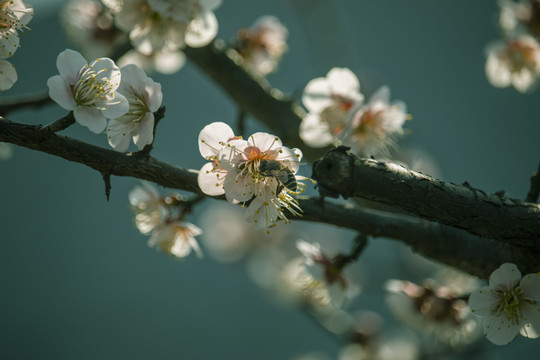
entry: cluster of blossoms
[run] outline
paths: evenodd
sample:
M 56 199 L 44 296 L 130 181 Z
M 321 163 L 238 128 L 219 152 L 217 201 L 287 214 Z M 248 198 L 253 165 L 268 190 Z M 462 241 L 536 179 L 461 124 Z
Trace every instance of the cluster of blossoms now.
M 181 68 L 185 61 L 185 56 L 181 51 L 185 46 L 198 47 L 205 46 L 215 38 L 218 30 L 218 23 L 213 11 L 221 5 L 222 0 L 101 0 L 114 18 L 114 24 L 117 29 L 128 34 L 129 40 L 135 49 L 118 61 L 122 63 L 133 63 L 147 70 L 153 69 L 165 73 L 172 73 Z
M 520 0 L 516 2 L 512 0 L 500 0 L 499 4 L 501 8 L 499 22 L 505 38 L 490 43 L 486 49 L 487 59 L 485 69 L 488 80 L 494 87 L 505 87 L 512 86 L 522 93 L 534 90 L 540 76 L 540 45 L 538 41 L 540 34 L 540 8 L 537 0 Z
M 297 182 L 306 178 L 296 175 L 299 168 L 302 155 L 300 149 L 292 149 L 282 146 L 281 140 L 276 136 L 261 132 L 250 135 L 247 141 L 235 136 L 232 130 L 226 123 L 216 122 L 205 126 L 200 132 L 198 142 L 201 155 L 210 162 L 204 165 L 199 172 L 198 181 L 199 186 L 203 192 L 211 196 L 224 195 L 228 201 L 234 204 L 240 203 L 248 206 L 246 214 L 247 221 L 253 224 L 258 228 L 274 226 L 279 219 L 289 222 L 283 210 L 287 210 L 294 215 L 300 215 L 301 211 L 296 200 L 293 196 L 303 191 L 304 184 Z
M 275 16 L 263 16 L 255 21 L 251 28 L 244 29 L 240 29 L 237 33 L 234 47 L 241 56 L 243 60 L 243 66 L 250 71 L 263 75 L 276 71 L 280 60 L 288 48 L 286 41 L 288 36 L 288 30 Z
M 540 273 L 530 274 L 523 277 L 515 264 L 505 263 L 492 273 L 489 279 L 489 285 L 481 288 L 474 292 L 469 298 L 469 307 L 474 315 L 484 318 L 483 326 L 484 334 L 491 342 L 497 345 L 505 345 L 510 343 L 518 333 L 527 338 L 540 338 Z
M 173 194 L 166 197 L 162 197 L 154 186 L 144 181 L 141 186 L 136 186 L 129 194 L 129 200 L 132 208 L 135 214 L 135 225 L 141 233 L 146 235 L 151 234 L 147 244 L 151 247 L 155 247 L 166 253 L 177 257 L 181 259 L 189 255 L 192 250 L 196 253 L 198 257 L 202 257 L 202 253 L 196 240 L 195 236 L 199 235 L 203 232 L 198 227 L 184 220 L 185 215 L 190 209 L 185 204 L 180 194 Z
M 33 8 L 25 3 L 23 0 L 0 0 L 0 90 L 4 91 L 10 89 L 17 80 L 17 74 L 13 65 L 8 60 L 3 60 L 12 56 L 20 46 L 20 41 L 19 32 L 22 32 L 33 17 Z
M 162 100 L 161 85 L 146 76 L 143 70 L 134 65 L 127 65 L 120 69 L 110 58 L 98 58 L 89 64 L 79 52 L 68 49 L 59 54 L 57 61 L 58 74 L 48 79 L 49 96 L 64 109 L 72 111 L 76 121 L 82 125 L 88 127 L 93 133 L 102 133 L 106 127 L 109 144 L 117 151 L 127 151 L 131 139 L 140 150 L 153 141 L 154 113 L 160 107 Z
M 404 132 L 402 127 L 408 117 L 405 104 L 399 100 L 390 104 L 390 91 L 388 87 L 384 86 L 374 93 L 368 101 L 364 101 L 364 97 L 360 92 L 360 84 L 356 76 L 348 68 L 333 68 L 328 73 L 326 77 L 313 79 L 306 85 L 302 97 L 302 102 L 309 112 L 300 125 L 300 136 L 307 145 L 314 147 L 323 147 L 331 144 L 349 146 L 354 153 L 363 156 L 388 156 L 390 150 L 396 146 L 396 141 Z

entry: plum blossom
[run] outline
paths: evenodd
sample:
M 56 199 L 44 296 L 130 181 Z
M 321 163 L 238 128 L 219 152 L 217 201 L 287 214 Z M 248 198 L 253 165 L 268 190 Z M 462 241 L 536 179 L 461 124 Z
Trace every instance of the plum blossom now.
M 286 41 L 288 36 L 288 30 L 275 16 L 263 16 L 256 20 L 250 29 L 240 29 L 237 34 L 237 44 L 235 48 L 242 57 L 244 67 L 262 75 L 266 75 L 275 71 L 283 55 L 288 49 Z
M 133 64 L 139 67 L 149 74 L 155 71 L 162 74 L 171 74 L 175 73 L 181 69 L 185 63 L 186 59 L 185 54 L 181 51 L 166 51 L 160 50 L 148 55 L 143 54 L 135 49 L 132 49 L 119 58 L 117 62 L 118 66 L 122 67 L 129 64 Z
M 131 137 L 139 150 L 152 143 L 153 139 L 154 119 L 154 114 L 161 105 L 162 99 L 161 85 L 155 82 L 146 75 L 140 68 L 135 65 L 127 65 L 120 70 L 123 80 L 118 89 L 125 97 L 129 105 L 129 109 L 127 113 L 122 116 L 115 119 L 111 119 L 107 127 L 107 132 L 109 144 L 117 151 L 125 152 L 128 149 Z
M 227 174 L 223 183 L 223 190 L 228 201 L 232 203 L 245 203 L 251 200 L 246 213 L 246 220 L 258 227 L 269 227 L 275 225 L 277 220 L 289 221 L 282 209 L 284 208 L 294 215 L 300 215 L 301 211 L 296 200 L 290 195 L 303 191 L 304 184 L 297 182 L 306 178 L 295 175 L 299 168 L 302 152 L 298 149 L 291 149 L 284 146 L 279 138 L 267 133 L 258 132 L 250 136 L 247 141 L 241 139 L 231 140 L 219 151 L 218 160 L 221 167 L 226 170 Z M 274 170 L 265 172 L 260 169 L 263 162 L 271 162 Z M 294 183 L 294 189 L 290 189 L 279 177 L 286 176 Z
M 173 194 L 166 197 L 162 197 L 154 186 L 147 182 L 143 182 L 141 186 L 136 186 L 129 194 L 129 199 L 132 209 L 135 214 L 135 224 L 140 232 L 146 235 L 151 234 L 147 244 L 151 247 L 155 247 L 168 254 L 181 259 L 189 255 L 193 249 L 198 257 L 202 257 L 202 252 L 194 236 L 200 235 L 203 232 L 198 227 L 184 220 L 185 215 L 189 210 L 186 211 L 185 204 L 180 194 Z
M 13 55 L 19 47 L 20 39 L 18 32 L 23 30 L 33 17 L 33 8 L 25 3 L 23 0 L 0 0 L 0 58 L 4 59 L 13 56 Z
M 338 136 L 345 130 L 347 116 L 353 108 L 363 101 L 364 97 L 360 92 L 360 85 L 358 79 L 351 70 L 344 68 L 333 68 L 328 73 L 325 78 L 322 77 L 311 80 L 305 87 L 302 97 L 302 102 L 309 112 L 300 125 L 300 136 L 307 145 L 314 147 L 323 147 L 333 143 L 338 143 Z
M 17 80 L 17 73 L 14 66 L 9 61 L 0 59 L 0 91 L 8 90 L 12 87 Z
M 359 292 L 359 287 L 349 279 L 344 273 L 342 268 L 336 265 L 334 261 L 323 253 L 320 247 L 319 243 L 310 243 L 299 239 L 296 243 L 297 249 L 303 254 L 303 271 L 299 272 L 297 280 L 302 286 L 304 294 L 322 306 L 332 304 L 337 307 L 342 307 Z
M 465 301 L 461 300 L 447 287 L 428 280 L 422 287 L 408 281 L 396 280 L 390 280 L 384 285 L 387 291 L 386 303 L 396 318 L 408 326 L 443 344 L 455 347 L 467 345 L 475 341 L 481 336 L 480 325 L 477 319 L 470 312 Z
M 104 3 L 115 15 L 116 26 L 122 30 L 129 33 L 129 37 L 132 44 L 142 54 L 149 55 L 158 51 L 174 52 L 182 48 L 186 45 L 194 47 L 201 47 L 213 40 L 217 33 L 218 23 L 213 11 L 221 4 L 221 0 L 133 0 L 113 1 L 109 0 Z
M 9 160 L 13 155 L 13 147 L 11 144 L 3 142 L 0 142 L 0 160 L 5 161 Z
M 387 156 L 390 149 L 396 148 L 396 140 L 404 134 L 403 125 L 407 119 L 406 106 L 402 101 L 396 101 L 390 104 L 390 91 L 388 87 L 383 86 L 372 95 L 367 104 L 360 104 L 347 114 L 347 127 L 339 136 L 340 140 L 342 144 L 351 147 L 351 151 L 359 155 L 368 156 L 373 156 L 378 155 Z
M 494 87 L 507 87 L 511 85 L 519 91 L 523 93 L 530 91 L 534 88 L 540 75 L 540 46 L 536 40 L 530 35 L 520 35 L 504 41 L 497 41 L 490 44 L 486 49 L 487 57 L 485 68 L 486 74 L 489 81 Z
M 538 338 L 540 334 L 540 273 L 526 275 L 522 277 L 521 273 L 515 264 L 505 263 L 492 273 L 489 279 L 489 285 L 481 288 L 474 292 L 469 298 L 469 307 L 474 315 L 484 318 L 483 327 L 485 336 L 493 343 L 497 345 L 509 344 L 518 333 L 527 338 Z
M 66 36 L 75 44 L 80 48 L 82 54 L 88 58 L 95 58 L 101 56 L 109 56 L 116 48 L 127 40 L 127 36 L 114 25 L 114 19 L 111 12 L 100 1 L 94 0 L 75 0 L 67 3 L 62 9 L 60 15 L 60 19 L 65 31 Z
M 57 67 L 60 75 L 56 75 L 48 79 L 47 84 L 49 88 L 49 96 L 64 109 L 73 111 L 75 120 L 95 133 L 103 132 L 107 124 L 107 119 L 115 119 L 125 114 L 129 109 L 129 104 L 125 97 L 116 91 L 120 85 L 121 77 L 120 70 L 110 58 L 99 58 L 88 64 L 81 54 L 73 50 L 67 49 L 60 53 L 57 59 Z

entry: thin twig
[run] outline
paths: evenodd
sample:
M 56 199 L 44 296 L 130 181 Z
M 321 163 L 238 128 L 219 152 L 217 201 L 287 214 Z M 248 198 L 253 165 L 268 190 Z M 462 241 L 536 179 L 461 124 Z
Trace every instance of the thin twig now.
M 365 234 L 361 233 L 357 235 L 354 241 L 352 252 L 346 255 L 342 254 L 337 255 L 334 261 L 334 265 L 335 265 L 337 269 L 342 269 L 351 263 L 357 260 L 367 245 L 368 243 L 368 238 Z
M 42 131 L 46 131 L 51 133 L 55 133 L 64 130 L 68 127 L 75 123 L 75 119 L 72 111 L 69 114 L 58 120 L 42 128 Z
M 245 137 L 245 127 L 246 113 L 243 109 L 239 108 L 239 112 L 238 114 L 236 126 L 237 134 L 241 136 Z

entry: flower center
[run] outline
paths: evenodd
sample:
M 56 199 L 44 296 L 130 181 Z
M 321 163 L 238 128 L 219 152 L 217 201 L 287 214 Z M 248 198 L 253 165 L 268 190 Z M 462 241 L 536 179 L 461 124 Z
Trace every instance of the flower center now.
M 537 66 L 536 55 L 537 50 L 528 44 L 518 40 L 509 43 L 505 54 L 510 64 L 513 71 L 518 72 L 525 68 L 534 68 Z
M 15 13 L 10 7 L 13 3 L 13 1 L 7 1 L 0 5 L 0 34 L 2 38 L 6 38 L 12 29 L 14 30 L 18 30 L 23 27 L 21 23 Z
M 498 296 L 498 298 L 494 305 L 492 306 L 491 311 L 494 315 L 498 316 L 504 312 L 506 315 L 508 321 L 515 325 L 519 325 L 521 318 L 521 305 L 523 297 L 523 293 L 521 289 L 518 284 L 514 289 L 508 291 L 494 290 Z
M 112 95 L 113 85 L 108 78 L 100 75 L 108 69 L 102 69 L 98 71 L 93 70 L 93 66 L 100 60 L 98 59 L 91 64 L 90 66 L 86 65 L 79 71 L 78 79 L 73 88 L 74 98 L 78 105 L 87 106 L 93 105 L 104 100 L 111 95 Z

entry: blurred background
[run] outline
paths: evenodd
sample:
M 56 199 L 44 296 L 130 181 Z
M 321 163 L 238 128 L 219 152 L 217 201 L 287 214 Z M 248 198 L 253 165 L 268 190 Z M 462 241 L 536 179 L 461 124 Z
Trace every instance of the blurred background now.
M 215 261 L 209 253 L 201 260 L 192 255 L 182 262 L 146 246 L 147 237 L 136 231 L 128 204 L 128 192 L 139 183 L 137 179 L 113 177 L 110 201 L 106 200 L 101 175 L 87 167 L 48 155 L 14 146 L 12 159 L 0 162 L 1 183 L 0 274 L 0 359 L 217 359 L 293 359 L 309 353 L 321 353 L 334 360 L 342 343 L 300 309 L 283 306 L 253 281 L 245 261 L 226 264 Z M 462 0 L 448 2 L 353 0 L 279 0 L 275 1 L 227 0 L 215 11 L 219 24 L 218 37 L 229 41 L 239 28 L 249 27 L 261 15 L 276 15 L 289 30 L 288 49 L 277 73 L 268 76 L 271 85 L 297 97 L 310 79 L 323 76 L 334 66 L 350 67 L 360 78 L 361 92 L 369 96 L 382 85 L 390 86 L 393 99 L 403 100 L 414 119 L 406 124 L 409 134 L 400 144 L 402 150 L 434 165 L 427 172 L 454 183 L 466 182 L 489 192 L 505 190 L 510 197 L 525 199 L 531 174 L 538 168 L 540 131 L 538 91 L 523 95 L 512 88 L 498 89 L 488 83 L 484 70 L 486 44 L 500 36 L 497 24 L 498 8 L 495 1 L 474 2 Z M 205 163 L 197 149 L 197 134 L 207 124 L 218 120 L 234 125 L 238 110 L 228 97 L 189 61 L 174 75 L 152 74 L 153 79 L 162 84 L 167 115 L 158 126 L 153 157 L 176 165 L 197 169 Z M 47 78 L 56 74 L 56 55 L 67 48 L 76 48 L 66 40 L 57 13 L 65 1 L 34 0 L 35 15 L 21 39 L 22 47 L 10 61 L 16 66 L 20 80 L 1 97 L 45 90 Z M 347 309 L 378 311 L 390 332 L 396 323 L 385 304 L 381 285 L 389 278 L 422 277 L 422 270 L 410 270 L 403 259 L 404 248 L 395 241 L 374 238 L 353 269 L 363 291 Z M 356 234 L 329 226 L 294 223 L 283 241 L 293 245 L 297 238 L 320 242 L 330 250 L 347 249 Z M 497 347 L 482 339 L 473 353 L 441 354 L 437 358 L 504 359 L 535 354 L 540 348 L 539 343 L 519 336 L 508 347 Z M 38 110 L 24 110 L 8 115 L 11 120 L 33 124 L 47 124 L 63 116 L 67 112 L 54 104 Z M 108 148 L 105 136 L 97 136 L 75 123 L 64 134 Z M 204 216 L 218 201 L 208 200 L 196 208 L 190 220 L 202 227 L 213 222 Z M 253 119 L 248 119 L 248 133 L 265 129 Z

